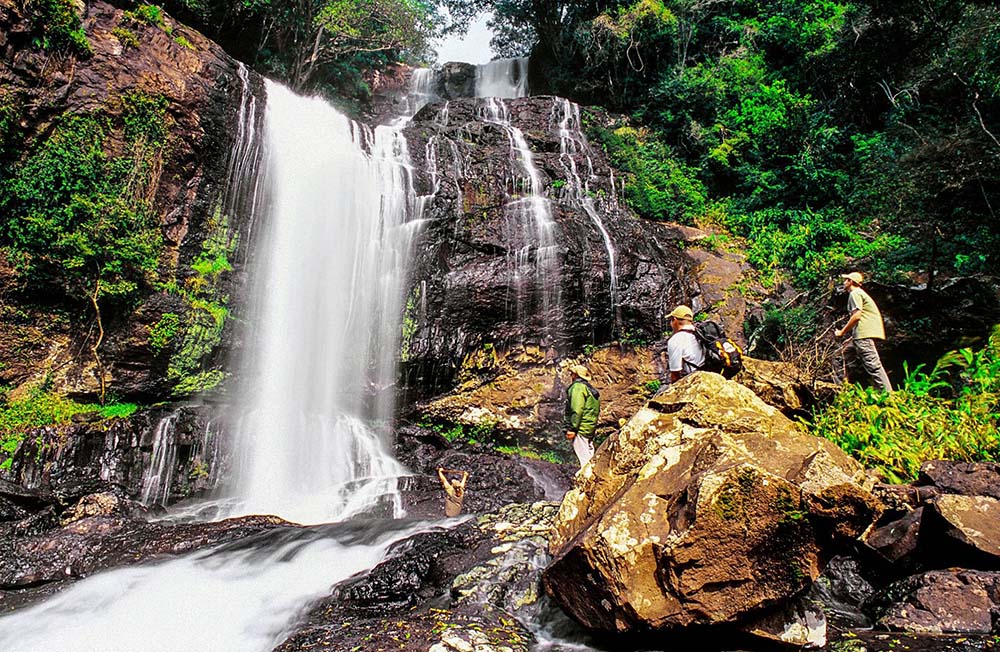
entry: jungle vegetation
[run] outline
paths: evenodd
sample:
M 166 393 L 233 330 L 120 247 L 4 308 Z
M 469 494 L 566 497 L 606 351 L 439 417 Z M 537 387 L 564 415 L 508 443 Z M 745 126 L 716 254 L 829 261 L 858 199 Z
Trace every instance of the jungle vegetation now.
M 437 34 L 463 31 L 475 16 L 492 11 L 493 49 L 499 56 L 533 55 L 533 92 L 552 92 L 586 105 L 599 105 L 621 116 L 618 126 L 590 132 L 628 176 L 626 191 L 630 203 L 644 217 L 714 227 L 744 240 L 751 260 L 767 283 L 778 270 L 788 270 L 793 283 L 808 288 L 824 282 L 832 271 L 859 264 L 887 280 L 916 275 L 933 285 L 935 275 L 998 272 L 1000 179 L 1000 8 L 991 0 L 848 0 L 403 0 L 242 0 L 233 4 L 206 0 L 171 0 L 164 5 L 263 73 L 283 79 L 299 90 L 324 93 L 357 110 L 370 98 L 373 75 L 395 61 L 418 65 L 431 60 L 430 39 Z
M 587 0 L 164 0 L 162 10 L 204 32 L 236 58 L 302 92 L 321 93 L 352 112 L 363 112 L 377 76 L 396 63 L 419 65 L 432 61 L 431 39 L 445 32 L 461 32 L 477 14 L 493 12 L 494 50 L 501 56 L 533 55 L 533 92 L 558 94 L 616 115 L 614 123 L 588 121 L 589 135 L 625 174 L 625 198 L 643 218 L 704 226 L 746 252 L 765 284 L 788 281 L 802 291 L 823 287 L 833 273 L 857 266 L 886 281 L 908 279 L 934 286 L 937 276 L 1000 272 L 1000 6 L 992 0 Z M 156 266 L 162 247 L 149 196 L 170 127 L 162 97 L 127 95 L 113 114 L 68 115 L 55 120 L 47 138 L 25 143 L 19 106 L 0 91 L 0 246 L 21 283 L 56 303 L 71 303 L 100 320 L 157 285 Z M 910 423 L 926 408 L 935 413 L 928 426 L 977 443 L 995 438 L 996 394 L 979 370 L 995 370 L 995 342 L 982 351 L 958 353 L 937 369 L 910 373 L 904 391 L 891 398 L 860 391 L 841 394 L 829 418 L 817 415 L 818 428 L 864 457 L 874 418 Z M 71 0 L 24 0 L 35 46 L 61 56 L 89 57 L 92 50 Z M 206 306 L 204 322 L 193 330 L 175 314 L 150 329 L 150 345 L 157 353 L 176 341 L 194 362 L 219 328 L 226 305 L 198 285 L 185 296 Z M 874 450 L 902 451 L 888 472 L 899 478 L 910 477 L 921 454 L 901 442 L 880 441 Z M 161 6 L 121 0 L 136 21 L 162 22 Z M 219 379 L 203 378 L 197 364 L 171 363 L 174 374 L 200 388 Z M 215 244 L 195 277 L 209 280 L 226 268 Z M 126 29 L 117 35 L 125 48 L 136 43 Z M 847 413 L 861 415 L 857 423 L 837 420 Z

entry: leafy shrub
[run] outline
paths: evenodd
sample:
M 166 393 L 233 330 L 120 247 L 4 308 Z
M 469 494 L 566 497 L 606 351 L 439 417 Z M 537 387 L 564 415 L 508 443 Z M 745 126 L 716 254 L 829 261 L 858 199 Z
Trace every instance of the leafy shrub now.
M 0 458 L 4 458 L 0 465 L 0 469 L 10 469 L 11 458 L 27 431 L 35 428 L 69 423 L 74 415 L 90 412 L 96 412 L 103 418 L 124 418 L 134 413 L 139 408 L 134 404 L 110 404 L 103 407 L 95 404 L 83 404 L 51 392 L 41 386 L 30 391 L 23 397 L 11 400 L 4 396 L 0 402 Z
M 886 254 L 901 245 L 903 239 L 887 234 L 873 234 L 863 225 L 852 222 L 843 209 L 833 207 L 823 210 L 771 208 L 747 213 L 731 212 L 724 217 L 729 228 L 749 241 L 748 260 L 761 271 L 765 282 L 769 281 L 777 270 L 783 268 L 791 271 L 798 285 L 806 287 L 819 285 L 835 271 L 848 265 L 850 261 Z
M 624 195 L 630 207 L 647 219 L 690 223 L 703 212 L 706 201 L 706 191 L 694 168 L 685 165 L 655 133 L 645 128 L 635 128 L 626 124 L 612 130 L 590 125 L 588 129 L 590 136 L 605 148 L 616 167 L 627 174 L 624 179 Z
M 33 31 L 36 35 L 34 42 L 36 46 L 49 51 L 66 51 L 82 57 L 89 57 L 93 52 L 72 0 L 28 0 L 24 5 L 29 14 Z
M 1000 416 L 1000 327 L 985 348 L 977 352 L 967 348 L 952 352 L 941 358 L 929 374 L 918 368 L 907 374 L 903 387 L 891 394 L 850 384 L 837 395 L 833 403 L 815 414 L 811 429 L 816 434 L 830 439 L 867 466 L 877 469 L 891 482 L 914 481 L 923 462 L 936 459 L 1000 462 L 1000 443 L 996 424 Z
M 156 27 L 163 28 L 165 23 L 162 9 L 158 6 L 149 4 L 141 4 L 133 10 L 124 12 L 125 17 L 137 23 L 141 23 Z
M 150 346 L 155 353 L 160 353 L 178 333 L 180 326 L 180 319 L 178 315 L 174 313 L 164 313 L 156 324 L 150 326 L 148 340 Z

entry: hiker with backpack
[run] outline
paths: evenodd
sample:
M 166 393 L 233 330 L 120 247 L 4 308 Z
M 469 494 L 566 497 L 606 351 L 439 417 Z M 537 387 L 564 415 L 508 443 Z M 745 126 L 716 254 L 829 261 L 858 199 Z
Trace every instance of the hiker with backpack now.
M 705 321 L 695 324 L 693 312 L 689 306 L 679 305 L 668 316 L 672 334 L 667 342 L 668 367 L 670 384 L 698 370 L 717 372 L 729 379 L 742 369 L 742 351 L 738 345 L 726 335 L 718 324 L 712 321 Z
M 575 365 L 570 368 L 572 380 L 568 388 L 564 422 L 567 440 L 572 441 L 572 445 L 582 468 L 594 456 L 594 447 L 591 440 L 596 429 L 600 408 L 599 393 L 591 384 L 591 378 L 587 369 L 582 365 Z
M 690 307 L 684 305 L 676 306 L 668 316 L 670 326 L 672 333 L 667 343 L 668 366 L 670 383 L 674 383 L 681 378 L 701 369 L 706 363 L 706 353 L 696 334 L 696 330 L 693 322 L 694 316 Z

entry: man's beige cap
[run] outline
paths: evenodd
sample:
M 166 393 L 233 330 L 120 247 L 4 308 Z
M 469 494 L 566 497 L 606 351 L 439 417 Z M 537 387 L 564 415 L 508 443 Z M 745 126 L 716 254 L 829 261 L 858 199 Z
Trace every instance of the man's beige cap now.
M 841 278 L 849 279 L 860 286 L 863 282 L 863 275 L 859 272 L 851 272 L 846 274 L 842 274 Z
M 584 380 L 591 381 L 591 378 L 589 372 L 585 366 L 581 365 L 575 365 L 570 368 L 570 371 Z
M 687 306 L 681 305 L 675 308 L 668 316 L 670 318 L 674 318 L 688 320 L 693 320 L 694 317 L 692 309 Z

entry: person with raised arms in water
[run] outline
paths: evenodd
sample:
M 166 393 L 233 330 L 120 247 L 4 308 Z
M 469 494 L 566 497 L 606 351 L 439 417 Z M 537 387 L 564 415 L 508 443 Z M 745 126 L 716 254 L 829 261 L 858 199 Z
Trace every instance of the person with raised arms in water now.
M 445 493 L 445 513 L 447 517 L 457 517 L 461 512 L 464 499 L 465 489 L 469 474 L 467 471 L 460 471 L 438 467 L 438 476 Z

